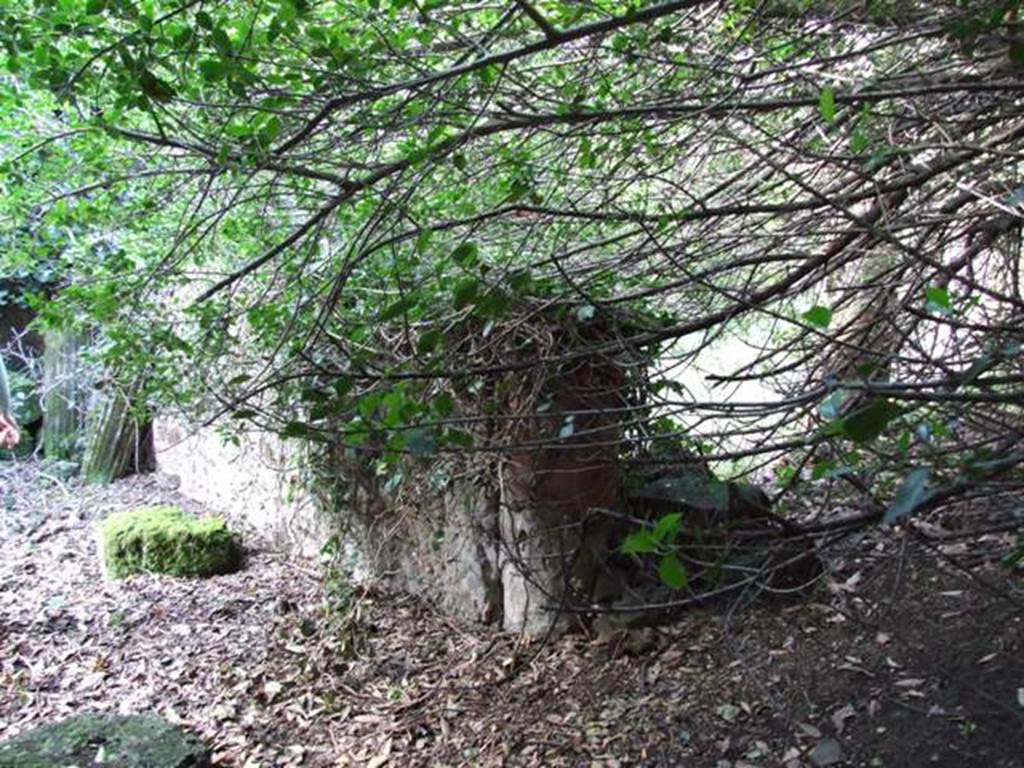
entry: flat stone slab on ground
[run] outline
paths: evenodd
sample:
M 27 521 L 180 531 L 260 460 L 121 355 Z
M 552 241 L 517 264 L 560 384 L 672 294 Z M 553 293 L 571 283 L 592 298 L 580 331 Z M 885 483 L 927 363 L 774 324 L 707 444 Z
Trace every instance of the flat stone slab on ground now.
M 126 716 L 86 713 L 28 731 L 0 745 L 0 768 L 93 768 L 97 766 L 112 768 L 206 768 L 210 765 L 208 749 L 197 739 L 157 716 L 149 714 Z

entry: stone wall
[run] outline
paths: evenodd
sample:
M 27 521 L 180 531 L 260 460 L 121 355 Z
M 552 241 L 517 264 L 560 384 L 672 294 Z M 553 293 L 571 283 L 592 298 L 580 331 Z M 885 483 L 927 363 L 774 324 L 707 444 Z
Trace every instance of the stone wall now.
M 511 402 L 509 411 L 526 414 L 503 439 L 519 447 L 484 463 L 455 458 L 442 474 L 454 478 L 439 490 L 423 480 L 433 474 L 427 464 L 410 490 L 399 490 L 392 496 L 378 487 L 378 479 L 353 470 L 361 482 L 346 503 L 346 517 L 369 570 L 427 598 L 455 617 L 499 625 L 504 630 L 534 637 L 560 632 L 572 625 L 574 613 L 557 610 L 562 607 L 578 608 L 589 603 L 599 557 L 608 550 L 609 527 L 595 510 L 615 507 L 620 483 L 618 454 L 624 379 L 620 370 L 583 362 L 550 386 L 551 408 L 538 418 L 535 402 Z
M 361 486 L 348 499 L 345 523 L 350 542 L 360 554 L 360 563 L 371 573 L 406 591 L 422 596 L 453 617 L 469 623 L 494 623 L 502 620 L 502 584 L 498 571 L 497 510 L 498 500 L 494 493 L 467 481 L 458 481 L 441 490 L 421 490 L 412 503 L 406 498 L 393 498 L 374 487 Z
M 180 490 L 241 525 L 258 530 L 280 546 L 313 555 L 333 532 L 342 535 L 346 564 L 359 576 L 365 572 L 428 600 L 452 616 L 468 622 L 483 622 L 534 637 L 563 630 L 572 619 L 558 607 L 588 604 L 598 556 L 608 548 L 606 531 L 593 523 L 595 509 L 614 507 L 619 487 L 618 446 L 625 379 L 620 370 L 582 362 L 551 386 L 551 408 L 538 418 L 535 402 L 511 403 L 511 411 L 526 414 L 505 438 L 520 447 L 490 463 L 456 464 L 439 474 L 429 459 L 409 484 L 387 491 L 375 473 L 339 454 L 327 460 L 337 478 L 345 478 L 345 494 L 329 504 L 340 508 L 328 515 L 321 499 L 303 491 L 303 454 L 297 443 L 286 443 L 270 435 L 249 434 L 237 446 L 224 443 L 211 429 L 190 433 L 172 421 L 157 419 L 154 434 L 159 468 L 180 478 Z M 452 479 L 434 484 L 436 474 Z
M 227 443 L 212 429 L 188 430 L 175 420 L 159 417 L 154 424 L 154 438 L 159 471 L 178 477 L 179 490 L 244 528 L 257 531 L 278 546 L 306 555 L 316 555 L 331 533 L 327 521 L 321 513 L 316 499 L 303 491 L 301 482 L 302 454 L 297 447 L 268 434 L 243 435 L 238 445 Z

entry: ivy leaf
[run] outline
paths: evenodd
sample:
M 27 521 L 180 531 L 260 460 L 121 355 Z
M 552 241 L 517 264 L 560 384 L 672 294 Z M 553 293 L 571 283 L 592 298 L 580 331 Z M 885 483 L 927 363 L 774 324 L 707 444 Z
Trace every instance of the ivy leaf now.
M 653 537 L 658 542 L 673 542 L 681 528 L 683 517 L 682 513 L 671 513 L 665 515 L 658 520 L 652 532 Z
M 620 546 L 620 551 L 625 554 L 630 555 L 637 555 L 653 553 L 658 547 L 658 543 L 654 538 L 651 531 L 645 528 L 631 533 L 625 538 Z
M 417 351 L 422 355 L 430 354 L 438 348 L 443 339 L 443 335 L 441 331 L 437 329 L 432 329 L 423 333 L 420 337 L 417 344 Z
M 475 242 L 467 241 L 458 246 L 452 253 L 452 258 L 460 267 L 467 268 L 474 266 L 478 261 L 478 247 Z
M 230 66 L 222 60 L 216 59 L 203 59 L 198 64 L 201 75 L 206 82 L 212 83 L 221 80 L 227 75 L 230 70 Z
M 841 423 L 841 432 L 856 443 L 866 443 L 873 440 L 883 433 L 890 421 L 903 413 L 903 409 L 886 399 L 878 399 L 844 418 Z
M 1008 55 L 1011 62 L 1018 66 L 1024 66 L 1024 40 L 1017 38 L 1010 43 L 1008 50 Z
M 170 84 L 154 75 L 150 71 L 146 70 L 140 74 L 140 84 L 145 95 L 155 101 L 164 102 L 171 100 L 176 94 L 173 88 Z
M 477 297 L 479 290 L 479 281 L 473 277 L 467 277 L 460 280 L 455 286 L 453 293 L 453 305 L 456 310 L 462 309 L 472 303 Z
M 417 304 L 417 298 L 411 295 L 407 295 L 388 306 L 382 311 L 379 317 L 381 322 L 386 322 L 403 315 Z
M 830 308 L 820 305 L 816 305 L 800 316 L 807 322 L 812 325 L 823 329 L 828 327 L 832 321 L 833 313 Z
M 320 437 L 320 433 L 309 425 L 305 423 L 296 421 L 292 421 L 285 425 L 279 434 L 284 438 L 299 438 L 314 439 Z
M 862 154 L 870 146 L 870 140 L 863 130 L 858 127 L 854 131 L 850 139 L 850 149 L 855 154 Z
M 657 570 L 659 577 L 663 583 L 675 590 L 681 590 L 687 586 L 689 575 L 687 570 L 675 555 L 670 554 L 661 558 Z
M 883 522 L 891 525 L 913 513 L 928 496 L 927 485 L 931 471 L 927 468 L 916 468 L 906 475 L 884 515 Z
M 948 315 L 952 313 L 952 303 L 947 289 L 936 286 L 932 286 L 927 288 L 925 292 L 926 300 L 926 307 L 929 312 Z
M 819 101 L 819 110 L 824 120 L 829 123 L 834 122 L 836 113 L 835 96 L 833 89 L 829 86 L 821 90 Z
M 416 456 L 428 456 L 436 453 L 437 445 L 434 435 L 428 429 L 414 429 L 407 435 L 406 446 L 411 453 Z

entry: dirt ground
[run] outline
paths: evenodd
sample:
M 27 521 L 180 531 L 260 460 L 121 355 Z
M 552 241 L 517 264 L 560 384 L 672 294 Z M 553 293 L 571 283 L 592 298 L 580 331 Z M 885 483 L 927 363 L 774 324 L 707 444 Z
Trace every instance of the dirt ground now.
M 577 635 L 528 646 L 507 635 L 455 625 L 417 600 L 372 589 L 352 591 L 337 579 L 324 579 L 319 564 L 286 556 L 249 537 L 247 567 L 237 574 L 200 581 L 145 576 L 118 582 L 103 581 L 95 552 L 93 525 L 109 511 L 157 502 L 187 503 L 160 477 L 135 478 L 103 489 L 62 481 L 38 464 L 0 465 L 0 740 L 52 719 L 84 711 L 156 712 L 195 731 L 213 746 L 216 764 L 231 766 L 673 766 L 724 768 L 824 766 L 1024 768 L 1024 588 L 1008 572 L 984 564 L 968 574 L 907 532 L 870 533 L 847 545 L 809 601 L 797 605 L 744 607 L 726 605 L 692 611 L 679 625 L 599 639 Z

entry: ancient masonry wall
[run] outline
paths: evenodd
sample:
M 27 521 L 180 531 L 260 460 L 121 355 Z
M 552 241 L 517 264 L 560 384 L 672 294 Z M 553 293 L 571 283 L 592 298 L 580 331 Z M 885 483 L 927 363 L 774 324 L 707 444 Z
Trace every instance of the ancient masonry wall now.
M 316 555 L 330 534 L 326 519 L 319 511 L 316 499 L 302 490 L 300 479 L 302 468 L 300 451 L 271 434 L 244 435 L 237 446 L 227 443 L 212 429 L 190 431 L 174 420 L 161 418 L 154 423 L 154 437 L 159 471 L 176 476 L 182 493 L 202 503 L 244 530 L 252 530 L 267 538 L 277 546 L 308 556 Z

